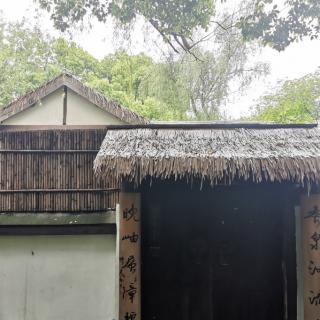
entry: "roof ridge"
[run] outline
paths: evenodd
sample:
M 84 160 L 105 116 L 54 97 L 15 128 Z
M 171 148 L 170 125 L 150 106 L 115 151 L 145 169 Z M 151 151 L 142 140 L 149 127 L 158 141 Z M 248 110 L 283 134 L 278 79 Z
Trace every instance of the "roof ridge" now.
M 86 85 L 70 73 L 64 72 L 55 77 L 37 88 L 16 99 L 0 110 L 0 122 L 4 121 L 12 116 L 21 112 L 36 104 L 40 100 L 52 93 L 61 87 L 66 86 L 94 104 L 98 107 L 110 113 L 116 117 L 130 124 L 146 124 L 150 121 L 127 108 L 122 106 L 116 101 L 109 100 L 102 94 Z

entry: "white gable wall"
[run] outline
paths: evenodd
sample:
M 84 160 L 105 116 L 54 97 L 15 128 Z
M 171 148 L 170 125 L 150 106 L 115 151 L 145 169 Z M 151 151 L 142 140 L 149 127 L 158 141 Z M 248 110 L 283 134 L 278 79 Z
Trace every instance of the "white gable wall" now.
M 27 109 L 3 121 L 3 124 L 10 125 L 61 125 L 63 117 L 63 89 L 61 88 L 54 92 L 43 99 L 38 103 L 34 106 Z
M 62 87 L 51 94 L 41 100 L 41 102 L 3 121 L 2 123 L 8 125 L 63 125 L 63 97 L 64 93 Z M 66 125 L 103 125 L 124 124 L 124 122 L 106 111 L 98 107 L 68 88 L 67 95 L 67 112 Z
M 117 124 L 123 124 L 124 122 L 98 107 L 71 90 L 68 88 L 67 113 L 67 125 L 101 125 L 112 124 L 110 125 Z

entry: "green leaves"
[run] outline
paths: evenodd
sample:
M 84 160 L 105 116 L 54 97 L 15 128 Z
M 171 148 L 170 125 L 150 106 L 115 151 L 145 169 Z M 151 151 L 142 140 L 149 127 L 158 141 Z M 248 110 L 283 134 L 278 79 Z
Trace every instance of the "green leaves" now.
M 112 17 L 117 21 L 124 26 L 135 22 L 137 16 L 143 17 L 146 23 L 150 23 L 160 34 L 166 42 L 168 42 L 176 49 L 173 44 L 186 50 L 190 49 L 189 41 L 195 29 L 200 28 L 206 30 L 210 24 L 210 19 L 214 11 L 214 0 L 113 0 L 36 0 L 42 8 L 51 13 L 51 17 L 56 28 L 62 31 L 66 30 L 77 23 L 82 22 L 85 16 L 94 16 L 100 21 L 105 22 L 108 17 Z
M 286 81 L 274 94 L 270 94 L 265 96 L 260 99 L 260 102 L 255 111 L 254 119 L 266 121 L 270 121 L 282 123 L 304 123 L 313 122 L 319 119 L 320 103 L 320 73 L 316 73 L 297 80 Z
M 176 52 L 187 52 L 192 53 L 192 49 L 197 43 L 192 37 L 195 31 L 201 29 L 205 31 L 212 27 L 211 22 L 212 18 L 215 14 L 215 0 L 83 0 L 35 0 L 44 9 L 51 13 L 51 17 L 54 22 L 55 27 L 62 31 L 66 30 L 78 23 L 83 21 L 86 16 L 95 17 L 100 21 L 105 22 L 109 16 L 125 27 L 135 22 L 137 17 L 143 17 L 146 23 L 151 24 L 154 28 L 171 47 Z M 250 12 L 246 12 L 233 24 L 232 29 L 240 29 L 244 39 L 250 41 L 259 39 L 264 45 L 268 45 L 279 51 L 283 50 L 293 42 L 300 40 L 304 37 L 315 39 L 319 37 L 320 27 L 320 0 L 286 0 L 282 1 L 272 0 L 245 0 L 239 4 L 239 13 L 242 6 L 246 5 L 251 8 Z M 221 23 L 221 27 L 226 31 L 231 29 L 229 25 Z M 233 2 L 229 0 L 220 0 L 222 2 Z
M 0 34 L 0 93 L 0 105 L 4 105 L 8 103 L 12 100 L 25 93 L 36 88 L 40 84 L 45 82 L 56 75 L 56 70 L 48 66 L 52 63 L 53 50 L 48 43 L 52 40 L 47 36 L 42 36 L 41 31 L 37 28 L 31 29 L 27 27 L 24 21 L 20 23 L 12 24 L 7 24 L 0 19 L 1 23 Z
M 279 51 L 283 50 L 293 42 L 300 40 L 304 37 L 309 37 L 310 39 L 314 39 L 318 38 L 320 29 L 320 0 L 286 0 L 281 10 L 277 5 L 269 6 L 276 1 L 268 0 L 255 0 L 255 10 L 249 15 L 242 17 L 241 24 L 242 33 L 245 39 L 249 40 L 260 39 L 265 45 L 269 45 Z
M 179 118 L 178 114 L 171 110 L 170 106 L 142 91 L 142 84 L 149 81 L 150 74 L 156 65 L 150 58 L 142 54 L 131 56 L 124 52 L 120 52 L 107 56 L 100 61 L 74 43 L 61 38 L 55 39 L 41 32 L 37 27 L 32 29 L 27 26 L 25 22 L 12 24 L 3 22 L 0 17 L 0 105 L 5 106 L 13 100 L 45 83 L 61 73 L 67 72 L 76 76 L 88 85 L 105 95 L 110 99 L 114 100 L 148 118 L 166 120 Z
M 4 106 L 19 96 L 38 87 L 62 72 L 72 73 L 85 83 L 103 94 L 110 99 L 114 100 L 144 116 L 156 120 L 184 120 L 188 119 L 211 120 L 221 118 L 221 108 L 226 102 L 231 91 L 240 90 L 248 85 L 258 76 L 264 74 L 267 70 L 263 64 L 248 64 L 248 58 L 255 50 L 242 40 L 240 32 L 216 34 L 217 44 L 211 52 L 200 50 L 193 50 L 202 60 L 197 60 L 186 53 L 179 56 L 173 54 L 168 60 L 157 63 L 144 54 L 132 55 L 122 51 L 106 56 L 102 60 L 97 59 L 73 42 L 68 42 L 62 38 L 54 38 L 45 34 L 38 28 L 29 28 L 25 22 L 13 24 L 3 22 L 0 17 L 0 105 Z M 117 5 L 131 5 L 122 2 Z M 143 3 L 150 6 L 152 1 Z M 234 86 L 235 80 L 238 86 Z M 195 4 L 190 0 L 191 5 Z

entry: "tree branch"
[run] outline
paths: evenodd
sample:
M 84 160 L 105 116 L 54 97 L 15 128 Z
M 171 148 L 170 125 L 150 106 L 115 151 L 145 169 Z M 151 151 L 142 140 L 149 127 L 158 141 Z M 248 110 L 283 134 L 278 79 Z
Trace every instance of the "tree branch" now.
M 158 31 L 163 38 L 170 46 L 174 51 L 174 52 L 178 54 L 180 53 L 175 47 L 170 40 L 165 34 L 159 27 L 156 21 L 152 20 L 151 18 L 149 21 L 152 26 Z
M 221 29 L 223 29 L 224 31 L 228 31 L 232 28 L 236 27 L 236 24 L 232 24 L 228 26 L 225 26 L 220 23 L 220 22 L 214 20 L 210 22 L 217 24 Z

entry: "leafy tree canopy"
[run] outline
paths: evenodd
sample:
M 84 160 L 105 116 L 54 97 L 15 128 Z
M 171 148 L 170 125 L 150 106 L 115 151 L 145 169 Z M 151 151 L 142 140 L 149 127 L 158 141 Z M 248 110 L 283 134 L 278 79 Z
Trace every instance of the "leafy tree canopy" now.
M 268 121 L 283 123 L 303 123 L 314 122 L 319 119 L 320 111 L 320 72 L 315 73 L 304 77 L 300 79 L 287 81 L 282 84 L 274 94 L 270 94 L 262 97 L 254 112 L 255 113 L 253 118 L 257 120 Z
M 146 22 L 153 26 L 162 37 L 172 48 L 176 53 L 180 49 L 190 53 L 192 48 L 201 42 L 195 35 L 195 31 L 203 30 L 208 33 L 203 39 L 209 37 L 212 26 L 216 24 L 226 33 L 233 29 L 240 29 L 245 39 L 249 40 L 260 39 L 265 45 L 269 45 L 278 50 L 283 50 L 291 43 L 306 37 L 313 39 L 318 37 L 320 29 L 320 0 L 248 0 L 244 1 L 250 10 L 242 14 L 241 9 L 241 1 L 227 0 L 105 0 L 35 0 L 41 7 L 51 13 L 51 17 L 57 29 L 64 31 L 82 21 L 87 16 L 93 16 L 105 23 L 109 16 L 113 18 L 123 26 L 127 26 L 133 23 L 138 16 L 142 16 Z M 238 20 L 233 23 L 219 22 L 215 21 L 215 7 L 221 6 L 221 2 L 235 7 L 239 4 Z
M 270 0 L 255 0 L 254 8 L 251 14 L 241 18 L 240 23 L 244 37 L 249 40 L 254 39 L 260 39 L 265 45 L 269 45 L 279 51 L 283 50 L 293 42 L 300 40 L 304 37 L 308 37 L 313 40 L 319 37 L 320 27 L 320 0 L 285 0 L 282 5 L 277 4 L 280 1 Z
M 38 87 L 63 72 L 70 72 L 91 87 L 99 91 L 110 99 L 116 100 L 123 105 L 151 119 L 160 119 L 164 120 L 173 119 L 179 117 L 167 105 L 151 97 L 140 95 L 140 83 L 148 78 L 152 68 L 155 64 L 152 59 L 142 54 L 131 56 L 124 52 L 120 52 L 107 56 L 101 60 L 95 58 L 73 42 L 69 43 L 61 38 L 53 38 L 41 32 L 39 28 L 29 28 L 25 21 L 18 23 L 7 23 L 0 18 L 0 106 L 4 106 L 20 96 Z
M 252 65 L 248 64 L 248 58 L 256 50 L 242 41 L 240 32 L 218 34 L 215 48 L 210 51 L 196 50 L 197 55 L 202 58 L 200 62 L 187 54 L 177 56 L 172 54 L 168 59 L 157 63 L 144 54 L 130 55 L 123 50 L 106 56 L 102 59 L 97 59 L 73 42 L 68 42 L 62 38 L 53 38 L 41 32 L 38 27 L 32 28 L 28 27 L 26 22 L 16 23 L 6 23 L 0 19 L 0 105 L 5 105 L 14 99 L 36 88 L 60 73 L 65 72 L 72 73 L 88 85 L 110 98 L 148 118 L 161 120 L 180 119 L 204 119 L 209 120 L 221 118 L 220 108 L 226 101 L 231 90 L 239 90 L 251 83 L 253 79 L 267 71 L 266 65 L 259 63 Z M 238 87 L 234 86 L 233 81 L 238 83 Z
M 50 12 L 56 28 L 60 30 L 65 31 L 76 23 L 83 20 L 86 15 L 90 15 L 95 17 L 102 22 L 106 22 L 108 17 L 115 18 L 122 26 L 127 26 L 134 22 L 137 17 L 141 16 L 156 29 L 167 42 L 171 44 L 175 51 L 178 51 L 174 47 L 173 42 L 186 50 L 191 47 L 190 41 L 195 28 L 199 28 L 207 29 L 210 23 L 210 19 L 214 11 L 214 0 L 208 0 L 129 0 L 41 0 L 37 0 L 42 8 Z
M 155 97 L 181 114 L 181 117 L 186 114 L 190 118 L 201 120 L 215 120 L 223 118 L 222 107 L 228 104 L 230 96 L 239 94 L 252 83 L 255 79 L 268 73 L 268 65 L 261 62 L 252 63 L 249 58 L 254 53 L 255 48 L 249 46 L 243 42 L 239 34 L 233 33 L 221 38 L 218 45 L 211 51 L 206 51 L 200 50 L 194 51 L 199 59 L 195 59 L 186 53 L 181 55 L 179 59 L 169 59 L 164 63 L 158 64 L 154 67 L 155 71 L 151 73 L 149 81 L 142 83 L 142 88 L 147 94 Z

